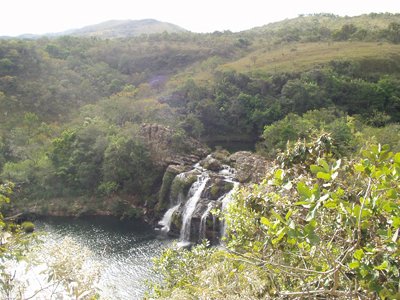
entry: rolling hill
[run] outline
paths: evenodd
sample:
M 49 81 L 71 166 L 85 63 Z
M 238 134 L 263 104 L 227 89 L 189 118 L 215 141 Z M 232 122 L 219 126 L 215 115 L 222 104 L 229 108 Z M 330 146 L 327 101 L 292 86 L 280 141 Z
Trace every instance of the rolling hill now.
M 95 37 L 107 39 L 108 38 L 126 38 L 139 36 L 143 34 L 157 34 L 165 32 L 172 33 L 178 33 L 187 32 L 187 30 L 177 25 L 171 23 L 163 22 L 153 19 L 144 19 L 142 20 L 110 20 L 97 24 L 91 25 L 76 29 L 72 29 L 60 32 L 54 32 L 41 35 L 28 33 L 20 35 L 15 38 L 26 39 L 37 39 L 43 37 L 50 37 L 54 38 L 62 36 L 87 37 Z M 0 36 L 0 39 L 11 39 L 14 37 L 6 36 Z
M 185 32 L 186 30 L 176 25 L 170 23 L 162 22 L 152 19 L 144 19 L 142 20 L 112 20 L 93 25 L 88 26 L 81 28 L 59 33 L 51 34 L 53 36 L 69 35 L 79 37 L 89 37 L 112 38 L 121 38 L 137 36 L 144 34 L 150 34 L 168 32 L 168 33 L 179 32 Z

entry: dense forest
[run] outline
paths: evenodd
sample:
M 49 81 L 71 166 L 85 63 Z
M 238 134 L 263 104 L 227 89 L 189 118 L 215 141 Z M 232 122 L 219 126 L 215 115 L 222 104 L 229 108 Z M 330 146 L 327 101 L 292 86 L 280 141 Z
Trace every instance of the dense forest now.
M 350 18 L 326 14 L 302 16 L 237 33 L 227 31 L 202 34 L 183 32 L 109 38 L 65 36 L 50 38 L 0 40 L 0 170 L 1 194 L 9 194 L 13 190 L 13 205 L 5 207 L 10 211 L 73 215 L 110 213 L 117 216 L 132 218 L 158 218 L 161 208 L 156 206 L 166 167 L 142 135 L 145 124 L 157 124 L 171 131 L 169 151 L 186 154 L 194 139 L 210 147 L 252 150 L 272 162 L 271 172 L 262 183 L 239 190 L 225 217 L 228 227 L 224 250 L 199 245 L 192 250 L 167 250 L 157 263 L 166 281 L 154 287 L 153 297 L 182 299 L 193 294 L 196 299 L 279 298 L 285 299 L 315 296 L 395 299 L 399 294 L 399 187 L 400 117 L 400 14 L 366 14 Z

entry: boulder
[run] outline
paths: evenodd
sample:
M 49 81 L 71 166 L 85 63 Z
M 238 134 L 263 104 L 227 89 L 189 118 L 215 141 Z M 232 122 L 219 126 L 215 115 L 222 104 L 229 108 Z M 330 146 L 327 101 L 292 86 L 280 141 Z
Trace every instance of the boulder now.
M 229 157 L 230 163 L 236 170 L 235 177 L 236 180 L 241 183 L 258 183 L 262 181 L 271 165 L 271 163 L 263 157 L 248 151 L 240 151 L 233 154 Z
M 205 198 L 212 200 L 217 200 L 224 195 L 230 191 L 233 187 L 233 183 L 225 180 L 225 179 L 227 179 L 220 175 L 216 174 L 210 174 L 210 179 L 207 184 L 202 194 L 202 197 Z
M 179 237 L 182 226 L 182 214 L 180 211 L 176 211 L 172 216 L 172 219 L 170 229 L 167 234 L 173 237 Z
M 208 156 L 200 162 L 200 165 L 204 168 L 208 170 L 216 172 L 220 171 L 223 167 L 222 168 L 222 163 L 210 155 Z

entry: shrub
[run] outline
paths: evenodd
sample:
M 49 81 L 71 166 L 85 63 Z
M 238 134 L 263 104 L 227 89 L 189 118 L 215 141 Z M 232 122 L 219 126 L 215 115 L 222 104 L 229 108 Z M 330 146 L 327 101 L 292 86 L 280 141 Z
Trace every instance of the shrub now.
M 260 184 L 243 188 L 236 194 L 225 215 L 227 230 L 225 250 L 197 248 L 193 251 L 167 250 L 157 263 L 158 270 L 165 275 L 165 281 L 154 290 L 157 297 L 174 299 L 175 295 L 185 294 L 195 298 L 235 299 L 239 296 L 250 299 L 297 299 L 304 298 L 377 299 L 398 299 L 400 295 L 398 288 L 400 277 L 400 240 L 399 236 L 400 230 L 400 153 L 390 152 L 387 146 L 374 145 L 362 151 L 357 159 L 334 159 L 328 150 L 318 151 L 318 142 L 307 146 L 307 159 L 282 167 L 277 161 L 270 175 Z
M 23 229 L 25 233 L 31 233 L 35 230 L 35 226 L 32 222 L 26 221 L 21 224 L 21 228 Z

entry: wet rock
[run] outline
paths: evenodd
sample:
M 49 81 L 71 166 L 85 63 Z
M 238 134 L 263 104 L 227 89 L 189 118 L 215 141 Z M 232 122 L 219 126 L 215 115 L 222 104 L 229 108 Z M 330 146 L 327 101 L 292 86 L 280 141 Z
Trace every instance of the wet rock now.
M 168 235 L 175 237 L 179 237 L 182 226 L 182 212 L 178 210 L 172 216 L 172 220 L 169 232 L 168 231 Z
M 203 198 L 206 198 L 212 200 L 217 200 L 224 195 L 230 191 L 233 187 L 233 183 L 225 180 L 226 178 L 220 175 L 218 175 L 212 174 L 211 176 L 210 174 L 210 179 L 206 186 L 204 191 L 202 195 Z
M 170 201 L 174 204 L 179 202 L 183 203 L 188 199 L 185 199 L 191 186 L 197 179 L 197 178 L 200 174 L 199 170 L 194 169 L 187 172 L 181 173 L 177 176 L 174 179 L 171 185 L 170 194 Z
M 163 211 L 164 210 L 169 206 L 170 202 L 169 200 L 170 196 L 171 186 L 175 177 L 179 174 L 185 171 L 185 166 L 179 165 L 169 165 L 166 170 L 163 176 L 162 183 L 161 187 L 159 191 L 159 196 L 158 203 L 156 208 L 157 212 Z
M 222 169 L 222 163 L 218 160 L 212 157 L 212 156 L 208 156 L 200 162 L 200 165 L 204 168 L 211 171 L 217 172 Z
M 229 164 L 229 160 L 230 152 L 224 149 L 218 149 L 210 154 L 211 157 L 218 160 L 222 163 L 225 164 Z
M 259 155 L 246 151 L 240 151 L 233 154 L 229 157 L 231 164 L 236 170 L 235 179 L 241 183 L 258 183 L 264 179 L 270 164 L 266 159 Z

